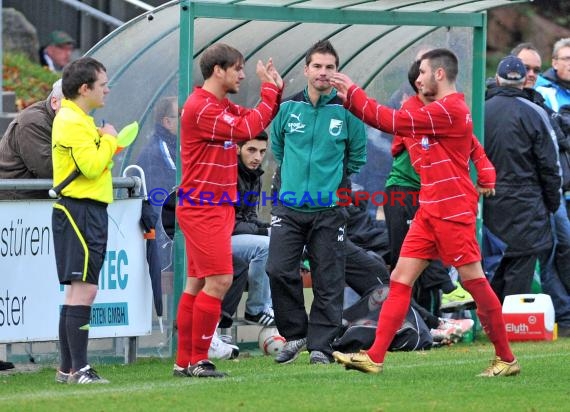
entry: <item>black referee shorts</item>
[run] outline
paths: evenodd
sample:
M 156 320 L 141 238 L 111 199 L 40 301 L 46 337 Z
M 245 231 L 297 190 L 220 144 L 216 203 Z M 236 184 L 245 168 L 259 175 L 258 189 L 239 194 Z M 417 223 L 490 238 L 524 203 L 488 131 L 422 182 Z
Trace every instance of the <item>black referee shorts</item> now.
M 78 199 L 63 197 L 54 206 L 52 217 L 52 228 L 57 271 L 60 284 L 69 284 L 73 281 L 81 281 L 92 284 L 98 284 L 100 271 L 105 257 L 108 234 L 108 223 L 107 204 L 89 199 Z

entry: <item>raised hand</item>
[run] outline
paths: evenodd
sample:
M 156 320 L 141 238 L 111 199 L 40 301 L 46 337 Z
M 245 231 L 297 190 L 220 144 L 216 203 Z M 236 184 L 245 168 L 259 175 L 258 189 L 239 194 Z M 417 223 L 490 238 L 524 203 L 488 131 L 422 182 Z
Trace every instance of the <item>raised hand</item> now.
M 270 62 L 268 61 L 267 65 L 263 63 L 263 61 L 262 60 L 258 60 L 256 67 L 256 73 L 258 77 L 262 83 L 267 82 L 277 85 L 276 81 L 271 73 L 269 72 L 268 67 L 270 66 Z
M 272 77 L 276 85 L 279 89 L 283 89 L 283 81 L 279 73 L 275 67 L 273 63 L 273 62 L 272 58 L 269 58 L 266 68 L 268 72 Z
M 338 72 L 333 74 L 330 81 L 333 86 L 337 89 L 337 94 L 342 100 L 346 100 L 346 95 L 350 87 L 354 84 L 352 80 L 347 75 L 343 73 Z

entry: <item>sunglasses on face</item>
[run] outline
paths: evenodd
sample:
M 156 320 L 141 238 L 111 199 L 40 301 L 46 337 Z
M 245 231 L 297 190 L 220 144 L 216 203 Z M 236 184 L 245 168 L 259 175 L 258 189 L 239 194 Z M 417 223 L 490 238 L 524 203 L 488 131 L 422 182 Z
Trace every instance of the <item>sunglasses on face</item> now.
M 525 65 L 525 68 L 527 72 L 533 71 L 536 74 L 540 74 L 541 72 L 541 71 L 540 67 L 534 66 L 536 67 L 530 67 L 532 66 Z

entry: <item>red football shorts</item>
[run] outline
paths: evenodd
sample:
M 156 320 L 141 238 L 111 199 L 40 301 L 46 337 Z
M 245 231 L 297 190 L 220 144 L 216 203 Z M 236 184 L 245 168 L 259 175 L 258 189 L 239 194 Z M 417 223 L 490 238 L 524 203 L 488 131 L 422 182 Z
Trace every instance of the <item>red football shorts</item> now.
M 235 222 L 235 211 L 233 206 L 191 206 L 175 208 L 179 225 L 184 235 L 188 266 L 188 276 L 192 277 L 203 278 L 208 276 L 233 274 L 231 238 Z
M 411 224 L 401 249 L 400 256 L 431 260 L 439 258 L 445 265 L 458 267 L 481 260 L 480 248 L 476 238 L 476 222 L 464 223 L 438 219 L 426 214 L 420 206 Z

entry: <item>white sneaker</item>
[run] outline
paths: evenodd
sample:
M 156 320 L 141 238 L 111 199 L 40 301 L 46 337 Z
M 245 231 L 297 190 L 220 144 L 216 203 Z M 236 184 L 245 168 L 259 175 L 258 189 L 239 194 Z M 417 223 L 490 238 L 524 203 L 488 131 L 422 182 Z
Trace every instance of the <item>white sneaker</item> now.
M 462 334 L 461 328 L 454 323 L 447 319 L 440 318 L 440 323 L 437 329 L 431 329 L 430 332 L 434 341 L 442 344 L 447 345 L 458 342 L 461 338 Z
M 208 354 L 208 359 L 236 359 L 239 355 L 239 350 L 238 346 L 226 343 L 220 339 L 216 332 L 212 339 Z

